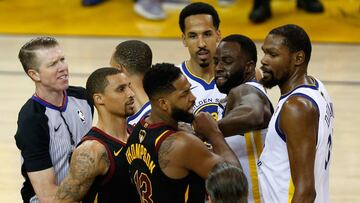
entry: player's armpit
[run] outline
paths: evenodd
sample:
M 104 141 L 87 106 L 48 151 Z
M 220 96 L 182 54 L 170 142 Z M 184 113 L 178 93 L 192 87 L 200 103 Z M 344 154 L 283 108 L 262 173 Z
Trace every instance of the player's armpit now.
M 96 141 L 85 141 L 77 148 L 75 150 L 72 156 L 71 161 L 69 173 L 59 187 L 55 197 L 55 202 L 80 202 L 87 193 L 96 177 L 100 175 L 105 175 L 110 165 L 110 161 L 108 157 L 107 152 L 104 146 Z

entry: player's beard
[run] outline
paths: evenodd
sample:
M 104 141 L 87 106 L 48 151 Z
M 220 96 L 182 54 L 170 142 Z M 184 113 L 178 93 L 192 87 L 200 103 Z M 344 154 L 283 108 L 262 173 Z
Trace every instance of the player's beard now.
M 189 112 L 176 107 L 173 107 L 171 115 L 173 119 L 177 121 L 181 121 L 187 123 L 192 123 L 194 119 L 194 115 L 193 114 Z
M 206 60 L 202 60 L 200 64 L 199 64 L 201 68 L 207 68 L 208 67 L 210 63 Z
M 265 88 L 270 89 L 275 86 L 283 84 L 286 80 L 286 76 L 283 76 L 283 77 L 279 79 L 275 77 L 273 72 L 271 71 L 269 71 L 265 72 L 271 76 L 269 77 L 270 76 L 264 77 L 259 81 Z
M 230 90 L 233 88 L 234 88 L 243 83 L 244 77 L 244 72 L 242 71 L 237 71 L 239 72 L 232 74 L 234 75 L 227 74 L 225 84 L 224 82 L 221 86 L 217 86 L 220 92 L 225 94 L 229 94 Z

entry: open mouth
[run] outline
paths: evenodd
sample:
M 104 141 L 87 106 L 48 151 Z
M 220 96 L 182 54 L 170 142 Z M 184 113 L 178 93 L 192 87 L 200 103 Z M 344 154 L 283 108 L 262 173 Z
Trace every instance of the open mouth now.
M 215 75 L 215 80 L 218 82 L 222 82 L 227 80 L 227 78 L 226 77 L 221 75 L 217 75 L 216 77 Z
M 59 77 L 58 78 L 58 79 L 63 80 L 68 80 L 68 75 L 63 75 Z

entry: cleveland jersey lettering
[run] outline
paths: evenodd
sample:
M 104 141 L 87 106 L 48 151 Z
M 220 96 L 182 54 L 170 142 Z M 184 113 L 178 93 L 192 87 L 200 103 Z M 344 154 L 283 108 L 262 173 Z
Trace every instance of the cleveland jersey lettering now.
M 177 130 L 162 124 L 149 124 L 145 122 L 145 118 L 142 118 L 134 128 L 130 136 L 127 144 L 127 148 L 125 153 L 133 183 L 136 185 L 137 191 L 141 198 L 141 202 L 148 203 L 157 202 L 155 203 L 183 202 L 192 202 L 196 203 L 204 201 L 205 194 L 203 189 L 205 185 L 203 181 L 199 182 L 200 177 L 191 172 L 186 177 L 179 179 L 172 179 L 162 172 L 159 164 L 158 155 L 158 151 L 163 141 L 177 131 Z M 191 192 L 193 191 L 200 191 L 198 192 Z

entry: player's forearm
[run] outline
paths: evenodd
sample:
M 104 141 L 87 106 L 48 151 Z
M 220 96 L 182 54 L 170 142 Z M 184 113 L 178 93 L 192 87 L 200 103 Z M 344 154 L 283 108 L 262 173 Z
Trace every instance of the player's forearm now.
M 294 203 L 312 203 L 314 202 L 316 197 L 316 193 L 315 189 L 305 189 L 300 191 L 295 189 L 293 198 L 291 202 Z
M 54 201 L 53 200 L 58 187 L 56 184 L 56 182 L 55 173 L 53 167 L 50 168 L 38 171 L 29 172 L 27 173 L 29 177 L 37 197 L 40 201 L 41 202 L 45 202 L 45 203 Z
M 244 113 L 237 115 L 231 115 L 231 114 L 222 119 L 222 120 L 218 121 L 218 125 L 221 131 L 224 135 L 226 137 L 232 136 L 235 135 L 243 134 L 250 131 L 255 130 L 266 128 L 268 123 L 265 123 L 263 115 L 256 115 L 256 111 L 251 111 L 249 112 Z
M 228 145 L 223 137 L 223 134 L 220 132 L 213 132 L 209 137 L 209 141 L 211 142 L 213 149 L 214 152 L 219 155 L 223 157 L 225 160 L 233 165 L 241 168 L 241 166 L 236 156 L 229 146 Z
M 38 198 L 41 203 L 52 203 L 54 201 L 54 197 L 56 193 L 58 187 L 56 185 L 52 185 L 54 186 L 51 186 L 47 188 L 43 188 L 42 191 L 43 192 L 36 193 L 37 198 Z M 39 190 L 41 190 L 40 188 Z
M 57 191 L 55 196 L 54 203 L 72 203 L 79 202 L 82 200 L 83 196 L 82 192 L 78 190 L 80 190 L 81 186 L 74 184 L 69 183 L 69 181 L 65 180 L 64 181 L 59 187 Z

